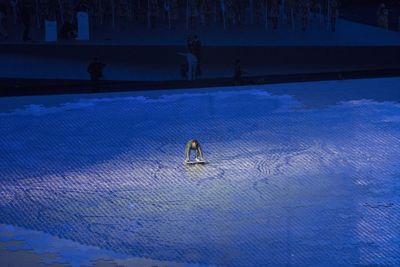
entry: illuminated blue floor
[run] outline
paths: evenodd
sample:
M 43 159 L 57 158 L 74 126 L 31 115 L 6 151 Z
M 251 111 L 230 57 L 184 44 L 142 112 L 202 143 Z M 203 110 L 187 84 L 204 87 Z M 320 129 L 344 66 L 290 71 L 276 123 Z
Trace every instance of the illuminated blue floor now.
M 400 86 L 400 77 L 391 79 L 321 82 L 312 83 L 162 92 L 19 98 L 1 99 L 0 130 L 0 223 L 41 231 L 84 244 L 138 257 L 179 262 L 232 266 L 333 266 L 359 264 L 400 265 L 400 108 L 397 90 Z M 184 143 L 191 138 L 199 139 L 209 164 L 202 166 L 183 166 Z M 367 91 L 369 87 L 393 92 L 393 102 L 359 98 L 360 87 Z M 348 91 L 347 98 L 330 103 L 331 96 L 322 92 L 335 89 Z M 311 102 L 303 101 L 305 90 L 312 90 Z M 297 92 L 293 95 L 275 93 L 289 89 Z

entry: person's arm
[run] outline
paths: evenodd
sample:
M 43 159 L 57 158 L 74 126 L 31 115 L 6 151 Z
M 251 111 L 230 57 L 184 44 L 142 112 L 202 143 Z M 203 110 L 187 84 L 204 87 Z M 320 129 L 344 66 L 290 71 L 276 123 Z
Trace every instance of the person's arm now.
M 198 155 L 197 155 L 200 160 L 203 160 L 203 155 L 202 150 L 200 145 L 198 145 L 197 152 Z
M 190 151 L 191 141 L 190 141 L 186 144 L 185 149 L 185 162 L 188 162 L 190 159 Z

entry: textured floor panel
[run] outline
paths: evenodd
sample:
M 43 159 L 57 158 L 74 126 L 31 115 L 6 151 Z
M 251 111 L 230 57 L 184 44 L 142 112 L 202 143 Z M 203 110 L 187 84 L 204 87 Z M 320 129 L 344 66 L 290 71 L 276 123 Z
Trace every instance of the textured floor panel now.
M 0 158 L 0 222 L 42 231 L 64 238 L 136 256 L 164 260 L 234 266 L 298 266 L 367 264 L 400 265 L 400 143 L 400 105 L 389 102 L 380 103 L 367 100 L 351 101 L 320 109 L 306 109 L 291 96 L 273 96 L 262 90 L 238 90 L 195 93 L 188 92 L 156 97 L 127 97 L 94 99 L 52 107 L 33 106 L 0 114 Z M 209 164 L 198 166 L 182 165 L 185 141 L 194 137 L 200 141 Z

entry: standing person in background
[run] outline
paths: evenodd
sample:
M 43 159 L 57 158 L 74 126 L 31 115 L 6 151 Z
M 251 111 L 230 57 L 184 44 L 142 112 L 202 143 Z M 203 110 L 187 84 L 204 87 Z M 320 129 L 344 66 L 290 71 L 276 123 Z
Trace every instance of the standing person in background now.
M 187 39 L 187 50 L 191 52 L 192 53 L 194 53 L 194 37 L 191 35 L 189 35 Z
M 179 17 L 179 7 L 178 0 L 171 0 L 171 24 L 172 22 L 171 29 L 174 30 L 175 30 Z
M 31 16 L 31 5 L 28 0 L 18 1 L 20 15 L 22 24 L 23 24 L 23 35 L 22 37 L 23 41 L 29 41 L 31 40 L 30 36 Z
M 241 84 L 241 80 L 242 76 L 244 73 L 242 69 L 240 60 L 238 59 L 236 59 L 234 66 L 234 85 L 239 85 Z
M 212 0 L 203 0 L 202 5 L 202 6 L 204 17 L 206 27 L 210 28 L 209 27 L 211 26 L 212 16 L 212 6 L 213 8 L 212 2 L 213 4 Z
M 193 41 L 193 53 L 196 57 L 197 59 L 196 76 L 200 76 L 202 73 L 201 62 L 202 64 L 202 44 L 200 40 L 197 35 L 195 35 Z
M 99 61 L 97 57 L 95 57 L 89 65 L 87 69 L 87 71 L 90 75 L 92 84 L 92 88 L 93 92 L 98 92 L 99 90 L 99 82 L 102 77 L 103 79 L 103 69 L 106 65 L 103 63 Z
M 331 0 L 330 3 L 330 9 L 331 15 L 330 13 L 331 25 L 331 31 L 333 32 L 337 31 L 336 30 L 337 17 L 339 16 L 339 4 L 338 0 Z
M 273 29 L 276 30 L 278 26 L 279 10 L 279 1 L 277 0 L 272 0 L 271 3 L 270 14 L 272 21 Z
M 178 53 L 178 54 L 186 57 L 187 67 L 187 77 L 189 81 L 195 80 L 196 76 L 196 71 L 198 62 L 197 58 L 192 52 L 188 50 L 187 53 Z
M 156 27 L 157 20 L 159 15 L 159 10 L 158 1 L 156 0 L 149 0 L 148 12 L 149 17 L 150 29 L 155 29 Z
M 381 5 L 378 9 L 377 15 L 378 17 L 378 26 L 385 29 L 388 29 L 389 10 L 388 9 L 385 5 L 386 4 L 381 4 Z
M 5 39 L 9 38 L 8 37 L 8 34 L 6 29 L 4 25 L 7 19 L 7 10 L 6 6 L 2 3 L 0 5 L 0 35 Z
M 309 19 L 310 7 L 310 1 L 308 0 L 300 0 L 300 8 L 302 23 L 302 29 L 305 33 L 306 29 L 307 31 Z
M 294 0 L 286 0 L 285 2 L 286 6 L 285 10 L 289 25 L 291 25 L 292 29 L 296 28 L 295 27 L 295 21 L 294 16 L 296 4 L 296 1 Z

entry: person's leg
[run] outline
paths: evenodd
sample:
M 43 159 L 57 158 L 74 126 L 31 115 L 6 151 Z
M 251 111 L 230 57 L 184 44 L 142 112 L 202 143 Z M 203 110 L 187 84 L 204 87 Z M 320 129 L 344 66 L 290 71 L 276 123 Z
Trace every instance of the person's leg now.
M 190 145 L 187 144 L 185 148 L 185 161 L 188 162 L 190 161 L 190 154 L 191 152 Z

